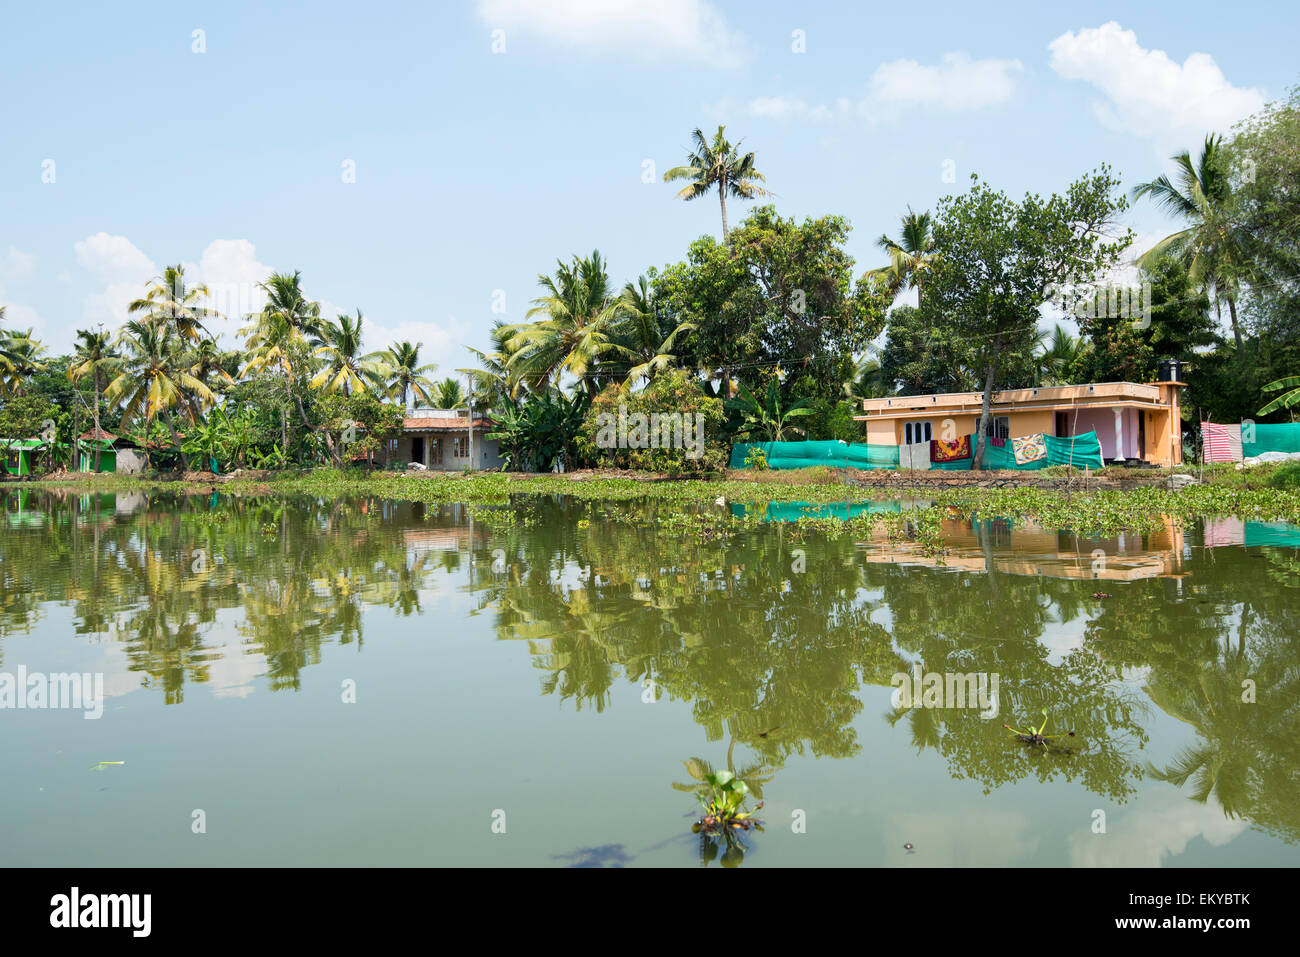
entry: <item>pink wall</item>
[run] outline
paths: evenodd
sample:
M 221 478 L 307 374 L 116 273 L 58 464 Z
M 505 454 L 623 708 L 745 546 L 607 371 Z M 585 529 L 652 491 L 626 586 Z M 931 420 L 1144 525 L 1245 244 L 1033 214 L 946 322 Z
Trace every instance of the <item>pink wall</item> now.
M 1117 457 L 1116 450 L 1114 418 L 1114 409 L 1108 407 L 1092 409 L 1079 409 L 1076 426 L 1074 411 L 1067 413 L 1067 425 L 1071 433 L 1077 434 L 1096 430 L 1100 441 L 1103 458 L 1108 460 Z M 1137 410 L 1132 408 L 1121 409 L 1123 418 L 1123 458 L 1139 458 Z

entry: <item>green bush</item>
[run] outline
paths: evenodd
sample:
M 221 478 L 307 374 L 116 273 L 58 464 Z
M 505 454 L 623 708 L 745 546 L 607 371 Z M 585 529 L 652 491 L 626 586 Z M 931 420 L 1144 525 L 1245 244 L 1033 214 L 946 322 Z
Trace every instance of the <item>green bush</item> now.
M 1300 488 L 1300 462 L 1293 462 L 1282 465 L 1269 479 L 1268 483 L 1271 488 Z
M 724 440 L 725 415 L 722 401 L 704 393 L 685 371 L 677 370 L 660 375 L 642 391 L 623 393 L 613 384 L 593 399 L 575 442 L 583 460 L 605 468 L 625 468 L 681 474 L 695 474 L 726 469 L 728 462 L 728 446 Z
M 744 462 L 745 468 L 757 471 L 768 471 L 769 465 L 765 451 L 760 446 L 754 446 L 749 449 Z

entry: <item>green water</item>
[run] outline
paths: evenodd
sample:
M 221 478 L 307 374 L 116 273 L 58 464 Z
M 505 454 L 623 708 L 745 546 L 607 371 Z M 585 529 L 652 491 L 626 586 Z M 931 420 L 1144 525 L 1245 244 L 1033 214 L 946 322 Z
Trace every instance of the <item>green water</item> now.
M 772 521 L 721 541 L 653 522 L 653 506 L 628 506 L 636 521 L 615 521 L 615 506 L 536 499 L 494 513 L 375 501 L 4 492 L 0 530 L 0 673 L 102 673 L 106 699 L 95 721 L 75 709 L 0 709 L 0 863 L 8 865 L 721 865 L 938 865 L 1300 865 L 1300 570 L 1296 530 L 1243 523 L 1096 541 L 1008 522 L 949 523 L 945 565 L 882 541 L 855 541 Z M 732 768 L 761 792 L 764 829 L 730 851 L 690 833 L 699 811 L 686 761 Z M 999 715 L 989 720 L 975 708 L 892 707 L 893 675 L 923 672 L 997 675 Z M 1054 747 L 1026 746 L 1001 726 L 1042 724 Z

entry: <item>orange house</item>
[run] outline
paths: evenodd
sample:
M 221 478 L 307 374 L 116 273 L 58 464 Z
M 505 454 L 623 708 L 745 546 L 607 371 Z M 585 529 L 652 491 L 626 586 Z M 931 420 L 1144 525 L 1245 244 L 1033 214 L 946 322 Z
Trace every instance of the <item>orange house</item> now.
M 1119 382 L 1005 390 L 993 393 L 991 408 L 993 419 L 991 435 L 1012 439 L 1040 433 L 1061 437 L 1096 431 L 1105 460 L 1141 461 L 1165 466 L 1182 463 L 1180 391 L 1186 384 L 1179 381 L 1161 381 L 1147 384 Z M 975 433 L 982 410 L 982 392 L 889 397 L 863 400 L 863 414 L 853 417 L 865 425 L 867 444 L 902 445 Z

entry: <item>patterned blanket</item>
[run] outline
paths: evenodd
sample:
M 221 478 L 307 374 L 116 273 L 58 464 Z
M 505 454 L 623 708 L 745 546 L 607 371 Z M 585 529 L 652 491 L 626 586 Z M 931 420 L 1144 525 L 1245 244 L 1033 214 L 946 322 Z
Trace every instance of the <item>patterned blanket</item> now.
M 1011 439 L 1016 463 L 1022 465 L 1030 463 L 1047 457 L 1047 449 L 1044 433 Z
M 971 457 L 971 450 L 970 435 L 949 441 L 939 440 L 932 440 L 931 447 L 931 462 L 945 462 L 965 459 Z

